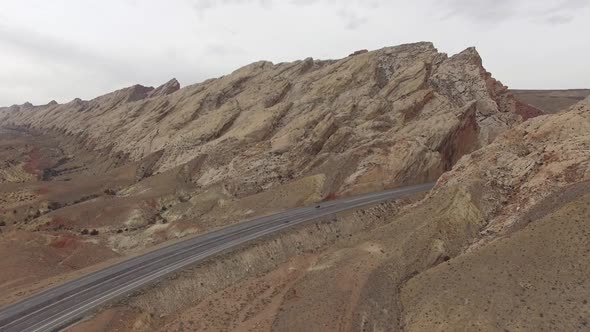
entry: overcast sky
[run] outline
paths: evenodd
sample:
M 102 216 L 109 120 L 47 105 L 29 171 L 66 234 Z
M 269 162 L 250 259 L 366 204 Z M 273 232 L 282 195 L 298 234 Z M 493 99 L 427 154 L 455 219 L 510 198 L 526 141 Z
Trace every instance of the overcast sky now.
M 30 101 L 35 104 L 44 104 L 54 99 L 61 103 L 77 97 L 88 99 L 116 89 L 138 83 L 156 86 L 175 76 L 183 86 L 228 73 L 241 66 L 257 60 L 290 61 L 311 56 L 317 59 L 341 58 L 358 49 L 373 49 L 416 41 L 432 41 L 438 49 L 451 55 L 471 46 L 476 46 L 487 68 L 494 76 L 513 88 L 590 88 L 590 0 L 584 0 L 317 0 L 100 0 L 0 0 L 0 106 Z

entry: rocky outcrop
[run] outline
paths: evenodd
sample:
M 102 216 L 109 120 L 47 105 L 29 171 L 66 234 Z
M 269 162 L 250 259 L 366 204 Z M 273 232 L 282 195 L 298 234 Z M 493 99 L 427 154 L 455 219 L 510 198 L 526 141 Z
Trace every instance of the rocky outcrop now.
M 163 84 L 149 93 L 147 98 L 151 98 L 165 96 L 175 92 L 179 90 L 180 88 L 180 83 L 174 78 L 169 81 Z
M 87 101 L 75 100 L 67 104 L 38 106 L 32 112 L 21 106 L 14 110 L 0 110 L 0 123 L 43 129 L 56 129 L 65 134 L 77 136 L 90 148 L 111 156 L 123 155 L 135 162 L 158 151 L 164 151 L 152 167 L 154 175 L 198 158 L 206 158 L 191 180 L 204 188 L 223 183 L 241 190 L 233 195 L 247 195 L 264 190 L 280 179 L 290 179 L 322 174 L 326 177 L 324 195 L 340 195 L 381 189 L 398 185 L 433 180 L 446 171 L 464 154 L 492 142 L 498 134 L 530 117 L 534 112 L 523 112 L 507 89 L 486 72 L 475 49 L 471 48 L 451 57 L 437 51 L 431 43 L 424 42 L 385 48 L 334 61 L 305 60 L 288 63 L 257 62 L 239 69 L 229 75 L 180 89 L 177 80 L 172 80 L 156 89 L 136 85 Z
M 542 330 L 548 328 L 565 331 L 586 329 L 587 299 L 590 294 L 584 279 L 590 269 L 587 258 L 590 190 L 590 98 L 570 108 L 567 112 L 549 116 L 542 116 L 526 122 L 504 133 L 491 144 L 461 159 L 452 171 L 443 175 L 427 202 L 447 196 L 449 191 L 464 190 L 472 194 L 464 201 L 472 203 L 476 213 L 472 216 L 455 217 L 452 225 L 441 225 L 449 235 L 440 237 L 448 247 L 450 243 L 461 243 L 463 250 L 445 253 L 454 259 L 415 272 L 399 283 L 395 293 L 403 312 L 398 321 L 406 331 L 479 329 L 484 330 Z M 471 230 L 470 241 L 451 232 L 471 220 L 479 220 L 478 226 Z M 396 268 L 400 269 L 401 264 L 396 262 Z M 412 256 L 417 262 L 420 256 Z
M 439 181 L 439 187 L 476 187 L 482 197 L 480 206 L 489 222 L 486 233 L 493 234 L 502 233 L 514 226 L 525 212 L 538 205 L 544 198 L 570 185 L 590 180 L 590 98 L 572 106 L 569 111 L 550 116 L 542 116 L 526 122 L 504 133 L 492 144 L 465 157 L 449 172 L 443 175 Z
M 369 51 L 366 49 L 361 49 L 363 50 L 358 50 L 350 54 L 349 57 L 351 56 L 355 56 L 366 53 Z

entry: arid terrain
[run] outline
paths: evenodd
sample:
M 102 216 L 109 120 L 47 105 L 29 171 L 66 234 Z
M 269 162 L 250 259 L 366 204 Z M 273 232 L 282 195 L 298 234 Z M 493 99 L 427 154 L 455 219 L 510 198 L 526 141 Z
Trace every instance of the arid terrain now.
M 546 113 L 554 113 L 567 110 L 573 105 L 590 96 L 590 89 L 573 89 L 571 90 L 511 90 L 515 97 L 522 102 L 535 107 Z
M 166 243 L 257 216 L 345 196 L 437 180 L 437 185 L 429 194 L 337 214 L 249 244 L 187 269 L 136 293 L 70 328 L 74 331 L 350 331 L 472 331 L 570 331 L 590 329 L 590 258 L 590 100 L 581 93 L 511 91 L 486 71 L 474 47 L 450 57 L 424 42 L 355 53 L 341 60 L 305 60 L 287 63 L 256 62 L 222 77 L 182 88 L 174 79 L 157 88 L 135 85 L 92 99 L 35 106 L 28 104 L 0 108 L 0 268 L 1 305 L 11 303 L 33 292 Z

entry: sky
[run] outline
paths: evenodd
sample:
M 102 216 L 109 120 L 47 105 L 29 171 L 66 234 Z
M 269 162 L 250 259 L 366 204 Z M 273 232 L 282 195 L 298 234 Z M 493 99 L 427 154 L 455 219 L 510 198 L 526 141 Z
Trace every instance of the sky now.
M 76 98 L 89 99 L 117 89 L 135 84 L 157 86 L 174 77 L 184 86 L 229 73 L 242 66 L 258 60 L 267 60 L 275 63 L 312 57 L 316 59 L 338 59 L 360 49 L 374 49 L 417 41 L 432 41 L 439 51 L 451 55 L 474 45 L 482 57 L 487 70 L 511 88 L 545 89 L 590 88 L 590 0 L 584 0 L 246 0 L 51 0 L 0 0 L 0 106 L 25 103 L 44 104 L 52 100 L 62 103 Z

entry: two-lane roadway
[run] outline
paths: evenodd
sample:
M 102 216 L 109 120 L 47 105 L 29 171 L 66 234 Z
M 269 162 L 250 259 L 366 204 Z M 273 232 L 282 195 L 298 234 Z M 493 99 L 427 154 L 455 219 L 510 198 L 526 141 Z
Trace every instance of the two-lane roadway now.
M 420 185 L 411 186 L 324 202 L 308 207 L 293 209 L 288 211 L 243 222 L 182 241 L 127 260 L 39 293 L 27 299 L 4 308 L 0 312 L 0 331 L 29 332 L 54 331 L 80 319 L 98 307 L 121 296 L 157 280 L 166 275 L 221 252 L 286 228 L 338 212 L 378 203 L 430 190 L 435 183 L 428 183 Z

